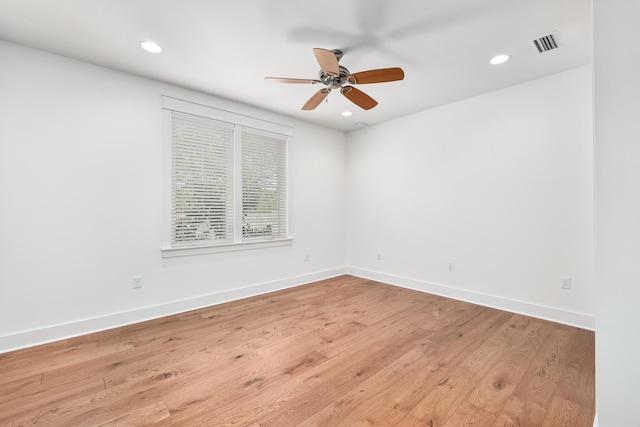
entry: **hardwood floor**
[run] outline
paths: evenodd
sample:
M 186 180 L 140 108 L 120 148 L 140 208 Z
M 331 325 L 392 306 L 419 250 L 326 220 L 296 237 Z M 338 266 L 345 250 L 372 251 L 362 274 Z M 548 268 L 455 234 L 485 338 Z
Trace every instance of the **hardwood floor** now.
M 594 414 L 594 332 L 347 276 L 308 285 L 46 345 L 0 355 L 0 427 L 33 425 L 56 426 L 128 426 L 153 424 L 171 426 L 280 426 L 359 425 L 452 427 L 469 426 L 592 426 Z

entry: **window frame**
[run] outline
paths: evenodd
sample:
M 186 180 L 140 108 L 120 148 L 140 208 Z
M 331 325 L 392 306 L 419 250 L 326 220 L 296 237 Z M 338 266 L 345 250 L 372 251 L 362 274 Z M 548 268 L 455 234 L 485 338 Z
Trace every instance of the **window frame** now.
M 289 190 L 289 161 L 293 129 L 289 126 L 252 117 L 185 100 L 163 95 L 162 100 L 163 128 L 163 187 L 162 244 L 161 249 L 162 257 L 173 257 L 256 249 L 291 245 L 293 240 L 291 226 L 291 200 Z M 233 222 L 234 232 L 233 241 L 219 244 L 213 244 L 209 243 L 200 245 L 172 246 L 171 228 L 172 224 L 172 178 L 173 168 L 172 161 L 173 153 L 172 112 L 203 117 L 234 126 L 233 163 L 233 181 L 234 207 Z M 242 231 L 242 177 L 241 128 L 249 128 L 281 137 L 285 140 L 285 169 L 286 225 L 287 233 L 286 237 L 272 238 L 261 240 L 243 240 Z

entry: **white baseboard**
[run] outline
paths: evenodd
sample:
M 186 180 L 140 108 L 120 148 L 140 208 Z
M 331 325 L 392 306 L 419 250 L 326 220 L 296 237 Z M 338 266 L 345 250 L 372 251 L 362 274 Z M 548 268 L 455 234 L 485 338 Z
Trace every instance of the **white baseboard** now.
M 210 306 L 297 286 L 346 274 L 346 267 L 332 269 L 253 285 L 249 286 L 161 304 L 118 313 L 35 329 L 20 332 L 0 337 L 0 354 L 11 351 L 114 328 Z
M 351 267 L 341 267 L 332 269 L 210 294 L 148 307 L 91 318 L 0 336 L 0 354 L 11 351 L 114 328 L 210 306 L 267 293 L 347 274 L 406 288 L 512 312 L 591 330 L 595 328 L 595 319 L 593 315 L 568 311 L 552 307 L 544 306 L 460 289 L 399 276 Z
M 347 274 L 410 289 L 446 297 L 471 303 L 529 316 L 590 330 L 595 330 L 595 316 L 590 314 L 569 311 L 553 307 L 545 306 L 466 290 L 404 277 L 398 276 L 352 267 L 346 267 Z

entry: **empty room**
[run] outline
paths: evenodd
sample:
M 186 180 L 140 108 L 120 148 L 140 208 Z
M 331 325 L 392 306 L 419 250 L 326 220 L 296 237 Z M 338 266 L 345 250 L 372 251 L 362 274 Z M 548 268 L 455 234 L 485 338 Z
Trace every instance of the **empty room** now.
M 349 0 L 334 4 L 291 0 L 187 1 L 63 0 L 0 0 L 0 426 L 362 426 L 638 426 L 635 385 L 640 381 L 640 343 L 637 339 L 640 262 L 640 119 L 639 2 L 624 0 L 473 1 Z

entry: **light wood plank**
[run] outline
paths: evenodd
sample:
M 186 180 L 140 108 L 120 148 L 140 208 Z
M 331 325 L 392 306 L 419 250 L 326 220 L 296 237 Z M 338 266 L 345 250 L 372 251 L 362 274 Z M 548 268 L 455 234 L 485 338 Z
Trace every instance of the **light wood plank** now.
M 494 330 L 492 335 L 484 339 L 477 339 L 478 346 L 474 347 L 461 349 L 457 348 L 451 352 L 447 351 L 445 354 L 452 358 L 444 365 L 448 369 L 443 369 L 438 376 L 434 378 L 434 383 L 431 389 L 413 409 L 410 414 L 423 419 L 431 419 L 437 424 L 444 423 L 469 397 L 474 389 L 495 365 L 496 361 L 512 346 L 530 323 L 530 319 L 517 315 L 507 316 L 508 321 L 504 321 L 500 328 Z M 485 324 L 481 323 L 471 331 L 476 332 L 472 336 L 484 337 L 488 329 Z
M 532 322 L 511 346 L 507 348 L 489 372 L 474 389 L 469 399 L 470 403 L 491 413 L 498 414 L 502 411 L 510 397 L 520 382 L 523 376 L 551 332 L 551 326 L 540 322 Z
M 594 352 L 595 338 L 593 333 L 585 330 L 576 330 L 574 339 L 570 341 L 571 348 L 567 362 L 567 366 L 558 384 L 558 390 L 556 394 L 559 398 L 575 402 L 584 407 L 594 408 L 595 396 L 595 365 Z
M 547 413 L 547 408 L 539 405 L 534 401 L 522 400 L 516 396 L 512 396 L 507 403 L 494 426 L 495 427 L 538 427 L 542 425 Z
M 158 402 L 144 407 L 127 414 L 106 422 L 99 425 L 101 427 L 118 427 L 143 426 L 155 424 L 171 416 L 164 402 Z
M 593 423 L 594 410 L 591 408 L 584 407 L 574 402 L 557 397 L 554 397 L 548 410 L 547 414 L 541 427 L 591 427 Z
M 483 427 L 492 427 L 498 418 L 492 413 L 477 407 L 468 402 L 464 402 L 442 425 L 444 427 L 460 427 L 464 426 Z

